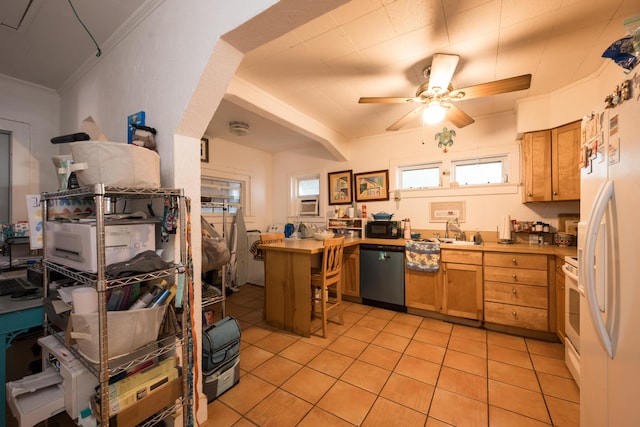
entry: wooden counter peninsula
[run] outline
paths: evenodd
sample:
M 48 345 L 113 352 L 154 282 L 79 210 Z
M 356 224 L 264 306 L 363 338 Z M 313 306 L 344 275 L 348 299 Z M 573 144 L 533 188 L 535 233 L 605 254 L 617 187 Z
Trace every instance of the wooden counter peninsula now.
M 310 337 L 311 317 L 311 268 L 321 266 L 321 260 L 323 252 L 323 242 L 315 239 L 285 239 L 285 242 L 262 244 L 258 246 L 264 253 L 265 277 L 265 319 L 268 324 L 306 337 Z M 358 238 L 346 238 L 345 247 L 360 244 L 362 240 Z
M 304 336 L 310 336 L 311 320 L 311 300 L 310 279 L 312 267 L 320 267 L 323 250 L 323 242 L 313 239 L 286 239 L 281 243 L 260 244 L 259 248 L 263 250 L 265 258 L 265 301 L 264 316 L 267 323 L 272 326 Z M 463 245 L 441 244 L 442 249 L 481 253 L 500 252 L 563 256 L 576 254 L 576 247 L 560 247 L 553 245 L 521 244 L 503 244 L 485 241 L 482 245 Z M 381 244 L 405 246 L 405 239 L 392 239 L 346 238 L 344 247 L 350 247 L 362 244 Z

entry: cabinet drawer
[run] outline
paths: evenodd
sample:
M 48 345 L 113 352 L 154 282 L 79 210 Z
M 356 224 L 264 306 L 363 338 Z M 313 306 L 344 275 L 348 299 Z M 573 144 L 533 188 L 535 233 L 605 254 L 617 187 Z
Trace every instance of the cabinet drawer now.
M 547 288 L 539 286 L 535 286 L 503 283 L 495 282 L 485 282 L 484 295 L 485 301 L 499 302 L 517 305 L 546 309 L 548 304 Z
M 517 268 L 497 267 L 490 267 L 484 266 L 484 274 L 485 280 L 519 284 L 525 284 L 541 286 L 546 286 L 548 284 L 547 271 L 546 270 L 538 270 Z
M 482 251 L 473 251 L 457 250 L 445 249 L 441 251 L 441 262 L 450 262 L 454 263 L 467 264 L 482 265 L 483 254 Z
M 543 331 L 548 331 L 548 314 L 547 310 L 536 308 L 491 302 L 485 302 L 484 311 L 485 321 L 488 322 L 528 329 Z
M 538 254 L 506 253 L 487 252 L 484 256 L 484 266 L 512 267 L 532 269 L 543 270 L 547 270 L 547 256 Z

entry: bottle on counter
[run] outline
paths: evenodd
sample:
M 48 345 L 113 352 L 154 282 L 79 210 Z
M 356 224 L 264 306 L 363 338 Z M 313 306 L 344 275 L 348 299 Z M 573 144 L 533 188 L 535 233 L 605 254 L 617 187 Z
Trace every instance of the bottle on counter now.
M 362 213 L 362 218 L 367 218 L 367 214 L 366 205 L 364 204 L 362 204 L 362 209 L 361 207 Z
M 410 220 L 409 218 L 405 218 L 404 221 L 404 239 L 406 240 L 410 240 L 411 238 L 411 233 Z

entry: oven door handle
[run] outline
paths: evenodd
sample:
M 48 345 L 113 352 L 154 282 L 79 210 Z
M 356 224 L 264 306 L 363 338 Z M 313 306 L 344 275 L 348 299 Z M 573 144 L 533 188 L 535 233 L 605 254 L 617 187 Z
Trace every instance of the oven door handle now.
M 577 285 L 578 281 L 578 276 L 571 271 L 565 266 L 567 265 L 562 265 L 562 269 L 565 274 L 570 280 L 574 281 Z M 584 296 L 584 292 L 582 288 L 578 286 L 577 286 L 576 286 L 580 294 Z

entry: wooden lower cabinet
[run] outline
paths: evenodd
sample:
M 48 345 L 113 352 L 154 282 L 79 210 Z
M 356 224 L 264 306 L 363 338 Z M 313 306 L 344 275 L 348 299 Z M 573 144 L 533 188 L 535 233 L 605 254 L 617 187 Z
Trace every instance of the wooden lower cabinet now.
M 485 320 L 486 322 L 532 330 L 547 331 L 548 318 L 546 309 L 542 309 L 524 306 L 485 301 Z
M 343 295 L 359 298 L 360 296 L 359 288 L 360 284 L 360 260 L 359 245 L 346 247 L 344 249 L 343 255 L 342 278 L 342 291 Z
M 424 272 L 407 269 L 405 267 L 405 302 L 407 307 L 423 310 L 436 312 L 440 312 L 442 304 L 441 299 L 442 275 L 441 271 L 435 272 Z
M 441 310 L 443 314 L 477 320 L 482 320 L 483 305 L 482 302 L 482 264 L 478 265 L 451 263 L 443 263 L 443 292 L 442 299 L 443 305 Z
M 549 276 L 549 263 L 547 255 L 537 254 L 507 253 L 493 253 L 489 252 L 484 254 L 484 316 L 485 322 L 545 332 L 550 331 L 557 320 L 550 321 L 549 296 L 550 283 Z M 551 312 L 555 314 L 555 307 Z
M 482 251 L 448 250 L 441 250 L 441 263 L 439 272 L 422 272 L 405 269 L 405 300 L 407 307 L 439 313 L 445 315 L 477 320 L 482 320 Z

